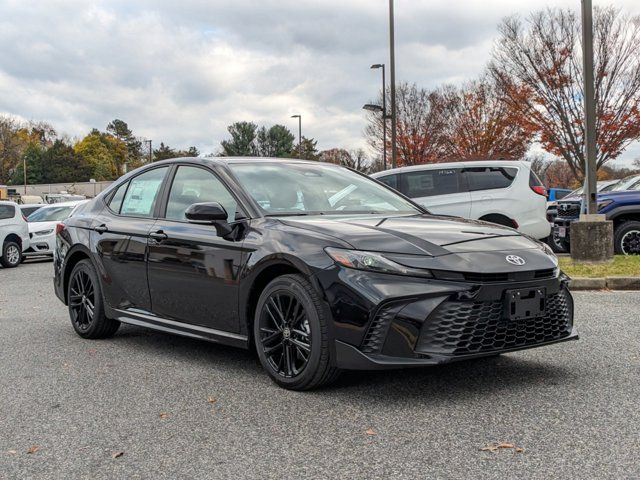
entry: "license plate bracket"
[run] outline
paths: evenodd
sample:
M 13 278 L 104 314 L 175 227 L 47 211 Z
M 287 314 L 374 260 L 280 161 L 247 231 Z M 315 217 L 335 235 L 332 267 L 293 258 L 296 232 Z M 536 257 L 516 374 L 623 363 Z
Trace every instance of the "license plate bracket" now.
M 546 313 L 546 289 L 542 287 L 534 287 L 525 289 L 509 290 L 505 291 L 505 317 L 510 320 L 520 320 L 530 318 L 534 318 L 542 316 Z

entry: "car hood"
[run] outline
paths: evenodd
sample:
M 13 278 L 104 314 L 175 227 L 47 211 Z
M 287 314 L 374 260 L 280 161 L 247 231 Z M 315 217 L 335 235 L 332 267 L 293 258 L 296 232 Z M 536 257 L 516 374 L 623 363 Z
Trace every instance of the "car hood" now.
M 291 226 L 335 237 L 349 244 L 353 249 L 413 255 L 427 255 L 432 257 L 458 253 L 484 252 L 518 250 L 541 249 L 540 244 L 510 228 L 484 222 L 451 217 L 428 215 L 368 215 L 364 216 L 321 216 L 279 217 L 282 222 Z
M 29 233 L 33 233 L 41 231 L 53 229 L 55 230 L 56 226 L 60 222 L 56 221 L 46 221 L 44 222 L 29 222 L 28 225 Z

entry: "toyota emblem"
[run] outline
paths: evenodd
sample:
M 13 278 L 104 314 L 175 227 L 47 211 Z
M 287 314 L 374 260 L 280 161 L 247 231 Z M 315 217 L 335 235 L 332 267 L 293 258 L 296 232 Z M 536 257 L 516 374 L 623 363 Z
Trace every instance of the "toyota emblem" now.
M 506 261 L 511 264 L 515 265 L 520 266 L 524 265 L 527 262 L 522 257 L 515 255 L 510 255 L 506 256 Z

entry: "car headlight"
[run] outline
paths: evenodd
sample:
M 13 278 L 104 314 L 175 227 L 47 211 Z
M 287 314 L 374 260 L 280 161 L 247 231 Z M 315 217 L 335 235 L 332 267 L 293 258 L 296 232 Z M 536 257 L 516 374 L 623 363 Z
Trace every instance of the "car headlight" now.
M 612 203 L 613 203 L 613 200 L 609 199 L 610 200 L 604 200 L 600 202 L 598 202 L 597 206 L 597 210 L 599 211 L 603 209 Z
M 391 260 L 379 253 L 373 252 L 326 247 L 325 251 L 336 263 L 347 268 L 400 275 L 415 276 L 434 278 L 430 270 L 407 267 Z
M 48 235 L 52 233 L 53 233 L 54 230 L 53 229 L 49 229 L 47 230 L 39 231 L 34 233 L 34 235 L 41 236 Z

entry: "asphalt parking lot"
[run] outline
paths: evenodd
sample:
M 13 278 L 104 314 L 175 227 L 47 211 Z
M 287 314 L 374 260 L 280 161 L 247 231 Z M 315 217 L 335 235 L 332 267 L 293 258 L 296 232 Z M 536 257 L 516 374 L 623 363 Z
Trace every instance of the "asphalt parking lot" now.
M 307 394 L 280 390 L 263 374 L 257 360 L 248 352 L 124 326 L 112 340 L 84 341 L 73 333 L 65 308 L 53 295 L 51 262 L 25 264 L 16 269 L 0 271 L 0 478 L 7 478 L 338 478 L 640 478 L 640 294 L 593 292 L 575 294 L 581 340 L 480 361 L 420 370 L 346 374 L 331 388 Z M 492 452 L 479 450 L 494 442 L 507 442 L 525 451 L 507 448 Z

